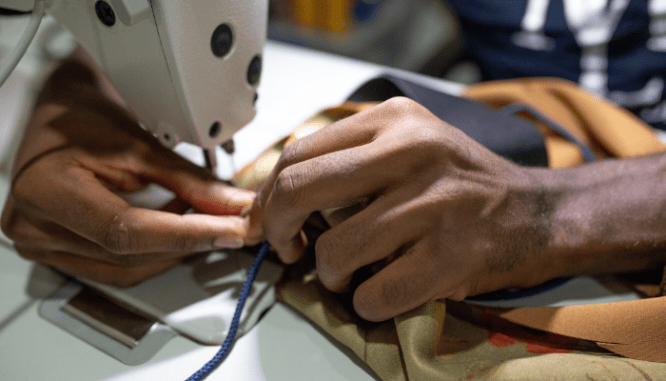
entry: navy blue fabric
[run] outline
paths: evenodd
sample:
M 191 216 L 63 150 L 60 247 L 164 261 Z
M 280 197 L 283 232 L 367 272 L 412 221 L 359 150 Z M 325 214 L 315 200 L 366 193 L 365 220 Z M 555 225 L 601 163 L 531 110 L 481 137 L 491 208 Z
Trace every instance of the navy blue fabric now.
M 586 162 L 591 162 L 596 160 L 596 158 L 589 146 L 588 146 L 577 138 L 567 130 L 541 113 L 527 105 L 519 103 L 514 103 L 501 109 L 501 112 L 510 115 L 516 115 L 519 113 L 524 112 L 530 114 L 546 125 L 555 132 L 577 146 Z
M 490 109 L 477 102 L 443 93 L 391 75 L 385 75 L 369 81 L 356 90 L 348 99 L 355 101 L 383 101 L 395 96 L 405 96 L 411 98 L 425 107 L 436 116 L 460 130 L 495 153 L 519 164 L 529 166 L 548 166 L 548 159 L 543 136 L 532 124 L 515 116 Z
M 518 46 L 513 39 L 522 30 L 521 23 L 526 11 L 528 0 L 499 1 L 495 0 L 449 0 L 453 10 L 458 14 L 469 54 L 481 68 L 484 80 L 490 80 L 537 76 L 558 77 L 579 83 L 581 72 L 581 48 L 576 40 L 565 15 L 564 0 L 550 0 L 542 33 L 553 43 L 550 49 L 540 50 Z M 656 128 L 666 129 L 666 92 L 663 88 L 648 100 L 637 104 L 633 102 L 623 103 L 624 97 L 617 92 L 635 92 L 641 90 L 652 78 L 662 85 L 666 74 L 666 53 L 664 48 L 656 49 L 650 47 L 648 40 L 663 31 L 650 31 L 650 23 L 666 15 L 649 15 L 647 0 L 631 0 L 613 30 L 611 41 L 606 45 L 608 62 L 606 72 L 608 76 L 607 93 L 598 95 L 605 96 L 630 110 Z

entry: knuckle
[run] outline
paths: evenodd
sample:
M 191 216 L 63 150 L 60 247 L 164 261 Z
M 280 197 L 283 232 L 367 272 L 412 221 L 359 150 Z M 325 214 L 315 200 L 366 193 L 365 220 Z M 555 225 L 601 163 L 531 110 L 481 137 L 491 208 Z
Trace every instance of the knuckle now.
M 407 112 L 419 106 L 418 103 L 409 98 L 402 96 L 397 96 L 391 98 L 384 102 L 385 106 L 398 111 L 403 112 Z
M 304 144 L 305 144 L 303 140 L 296 140 L 284 148 L 282 153 L 278 162 L 278 168 L 285 168 L 289 166 L 297 163 L 301 161 L 302 154 Z
M 16 244 L 24 244 L 33 248 L 38 242 L 42 241 L 40 237 L 35 236 L 34 231 L 36 227 L 32 223 L 26 216 L 11 208 L 6 208 L 2 213 L 0 220 L 0 226 L 3 233 Z
M 409 98 L 402 96 L 398 96 L 389 99 L 381 104 L 382 108 L 389 113 L 393 120 L 402 120 L 403 122 L 410 121 L 416 118 L 423 118 L 428 115 L 432 115 L 426 108 L 417 102 Z
M 370 287 L 359 287 L 354 294 L 353 301 L 354 307 L 361 316 L 369 320 L 374 321 L 384 319 L 383 313 L 386 311 L 394 311 L 399 309 L 404 303 L 407 290 L 406 285 L 401 282 L 389 281 L 391 282 L 383 282 L 379 284 L 374 284 Z
M 97 231 L 96 235 L 98 243 L 105 249 L 113 254 L 124 256 L 124 255 L 133 253 L 135 250 L 135 244 L 132 236 L 131 229 L 128 222 L 116 213 L 114 216 L 101 224 Z
M 347 271 L 346 261 L 341 260 L 342 256 L 338 254 L 342 245 L 339 239 L 329 234 L 325 234 L 319 237 L 315 244 L 316 266 L 323 283 L 329 288 L 336 286 L 339 281 L 344 278 L 346 269 Z
M 298 203 L 302 197 L 303 188 L 302 190 L 302 175 L 295 166 L 290 166 L 281 172 L 278 176 L 274 186 L 274 199 L 283 206 L 292 207 Z
M 202 251 L 209 250 L 213 246 L 212 242 L 201 250 L 196 250 L 197 242 L 198 244 L 196 237 L 189 236 L 182 234 L 176 234 L 172 239 L 170 246 L 173 251 L 179 252 Z M 200 243 L 198 246 L 202 246 Z

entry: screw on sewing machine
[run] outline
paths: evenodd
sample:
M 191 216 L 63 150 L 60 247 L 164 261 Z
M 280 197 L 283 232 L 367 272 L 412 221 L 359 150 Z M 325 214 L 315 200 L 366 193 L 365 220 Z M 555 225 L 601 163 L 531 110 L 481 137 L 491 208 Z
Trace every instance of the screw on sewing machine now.
M 114 26 L 116 19 L 116 15 L 112 8 L 106 1 L 100 0 L 95 3 L 95 10 L 98 17 L 101 22 L 105 25 L 109 27 Z
M 250 85 L 256 85 L 259 81 L 261 75 L 262 67 L 262 61 L 259 56 L 255 56 L 251 61 L 248 68 L 247 75 L 247 80 Z
M 233 42 L 233 34 L 231 28 L 226 24 L 220 24 L 214 31 L 211 38 L 211 47 L 213 54 L 217 57 L 224 57 L 231 49 Z
M 209 135 L 211 138 L 215 138 L 216 137 L 220 134 L 222 127 L 220 122 L 219 121 L 215 121 L 211 126 L 209 130 Z

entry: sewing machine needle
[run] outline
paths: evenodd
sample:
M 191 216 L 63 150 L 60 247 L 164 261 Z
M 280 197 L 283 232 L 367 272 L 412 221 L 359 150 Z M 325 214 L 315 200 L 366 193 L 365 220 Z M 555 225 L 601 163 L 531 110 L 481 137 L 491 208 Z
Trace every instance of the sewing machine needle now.
M 215 148 L 211 148 L 213 149 L 205 149 L 203 150 L 206 168 L 208 168 L 215 177 L 217 177 L 217 157 Z
M 232 178 L 233 176 L 236 172 L 236 168 L 234 159 L 233 155 L 235 152 L 235 144 L 233 139 L 231 139 L 220 145 L 222 146 L 221 147 L 228 155 L 230 162 L 231 170 L 231 174 Z

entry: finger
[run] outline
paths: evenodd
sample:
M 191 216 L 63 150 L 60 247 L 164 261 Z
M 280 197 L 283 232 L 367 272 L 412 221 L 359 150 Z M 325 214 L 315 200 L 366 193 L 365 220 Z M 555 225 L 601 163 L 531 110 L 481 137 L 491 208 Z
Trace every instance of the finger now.
M 160 150 L 149 156 L 143 169 L 143 175 L 148 181 L 153 182 L 174 192 L 177 197 L 190 204 L 195 210 L 216 215 L 239 215 L 243 209 L 252 204 L 255 196 L 254 192 L 232 187 L 218 180 L 206 169 L 198 166 L 184 159 L 174 152 L 169 150 Z
M 16 245 L 16 248 L 18 253 L 25 258 L 42 264 L 54 267 L 72 276 L 86 278 L 100 283 L 112 285 L 118 287 L 129 287 L 160 274 L 178 265 L 181 261 L 176 259 L 159 261 L 155 261 L 145 265 L 132 267 L 128 267 L 107 263 L 65 252 L 37 250 Z
M 115 254 L 135 254 L 155 252 L 169 252 L 186 254 L 224 248 L 239 248 L 243 246 L 243 239 L 246 235 L 246 220 L 236 216 L 215 216 L 203 214 L 190 214 L 180 215 L 158 211 L 136 208 L 128 208 L 109 215 L 103 225 L 91 233 L 90 239 L 99 244 L 104 248 Z
M 355 147 L 366 144 L 374 140 L 380 127 L 378 123 L 368 123 L 368 116 L 374 115 L 373 111 L 378 105 L 365 111 L 340 120 L 289 144 L 283 151 L 277 164 L 265 182 L 265 192 L 260 193 L 258 202 L 263 205 L 269 195 L 271 189 L 276 180 L 279 173 L 286 167 L 318 156 Z
M 299 231 L 304 222 L 312 212 L 330 208 L 351 205 L 373 198 L 396 181 L 401 181 L 411 171 L 407 163 L 393 162 L 388 151 L 380 144 L 370 144 L 362 146 L 330 153 L 288 167 L 280 173 L 264 205 L 263 214 L 263 224 L 266 237 L 276 249 L 281 258 L 290 264 L 300 257 L 302 249 L 299 244 Z
M 414 194 L 418 190 L 408 186 L 384 195 L 374 201 L 364 209 L 340 224 L 321 235 L 316 243 L 315 248 L 318 275 L 324 285 L 329 289 L 335 292 L 344 291 L 350 282 L 355 271 L 364 266 L 372 264 L 378 261 L 388 262 L 400 248 L 413 242 L 427 229 L 426 220 L 423 215 L 419 202 L 414 200 Z
M 245 220 L 241 217 L 229 216 L 222 217 L 199 214 L 181 215 L 132 207 L 98 182 L 93 174 L 82 168 L 69 168 L 69 176 L 63 176 L 64 181 L 56 180 L 49 189 L 31 197 L 28 201 L 39 204 L 37 210 L 41 213 L 40 217 L 58 223 L 77 234 L 96 243 L 106 250 L 117 255 L 160 252 L 182 253 L 182 255 L 219 248 L 236 248 L 242 246 L 246 228 Z M 31 185 L 29 180 L 19 182 L 16 186 L 25 187 Z M 25 176 L 24 180 L 34 178 Z
M 290 165 L 329 153 L 367 144 L 373 141 L 387 128 L 390 123 L 400 123 L 401 120 L 410 115 L 410 111 L 416 107 L 423 108 L 407 98 L 401 97 L 396 97 L 380 104 L 335 122 L 321 129 L 294 142 L 286 148 L 276 168 L 278 172 Z
M 433 257 L 434 253 L 421 241 L 412 247 L 406 249 L 404 253 L 379 272 L 361 284 L 354 293 L 353 302 L 354 308 L 361 318 L 371 321 L 383 321 L 413 309 L 431 300 L 442 298 L 446 296 L 435 297 L 438 293 L 439 277 L 444 276 L 433 269 L 434 261 Z
M 2 228 L 4 233 L 17 245 L 43 250 L 70 251 L 75 247 L 84 246 L 83 251 L 98 250 L 98 245 L 86 240 L 57 224 L 57 223 L 34 216 L 24 210 L 20 214 L 16 208 L 13 198 L 10 194 L 6 202 L 2 215 Z M 72 241 L 78 242 L 74 245 Z
M 246 190 L 235 188 L 223 183 L 214 177 L 209 171 L 186 160 L 174 152 L 163 147 L 159 147 L 140 156 L 138 160 L 129 160 L 125 157 L 111 158 L 100 161 L 98 158 L 83 160 L 87 168 L 95 174 L 110 190 L 129 192 L 139 190 L 148 183 L 155 183 L 174 192 L 178 198 L 189 204 L 197 210 L 206 213 L 220 215 L 237 215 L 254 200 L 254 193 Z
M 386 116 L 395 120 L 399 117 L 391 106 L 393 102 L 389 101 L 338 121 L 305 137 L 294 142 L 285 149 L 275 167 L 265 182 L 254 203 L 249 213 L 253 221 L 273 220 L 273 217 L 264 217 L 264 211 L 269 199 L 273 194 L 275 185 L 285 168 L 320 156 L 368 144 L 375 140 L 386 124 Z M 282 259 L 290 263 L 298 258 L 306 245 L 304 234 L 297 229 L 291 232 L 292 239 L 279 244 L 280 248 L 277 252 L 284 254 Z M 299 222 L 294 226 L 300 226 L 302 218 L 298 218 Z M 314 168 L 315 172 L 320 169 Z
M 367 144 L 373 141 L 392 124 L 400 124 L 402 120 L 417 111 L 422 111 L 426 109 L 405 97 L 396 97 L 358 113 L 340 120 L 298 140 L 286 147 L 273 171 L 266 182 L 270 190 L 278 175 L 285 167 L 319 156 Z M 268 196 L 267 194 L 261 194 L 260 202 L 263 203 Z
M 118 255 L 107 250 L 94 242 L 84 238 L 61 226 L 50 221 L 29 218 L 24 215 L 19 215 L 14 219 L 10 237 L 16 245 L 31 250 L 49 252 L 63 252 L 112 264 L 129 267 L 136 267 L 148 264 L 152 262 L 181 257 L 192 253 L 185 252 L 139 253 L 132 255 Z
M 100 246 L 51 221 L 33 217 L 25 213 L 20 214 L 11 212 L 12 216 L 8 218 L 5 230 L 8 237 L 17 245 L 38 250 L 63 251 L 98 258 L 110 257 L 110 253 L 105 253 L 108 255 L 102 255 Z
M 122 165 L 115 166 L 96 161 L 86 162 L 85 158 L 84 160 L 81 160 L 88 169 L 95 173 L 98 179 L 109 189 L 114 192 L 137 192 L 145 189 L 148 184 L 135 173 L 129 170 L 118 168 Z

